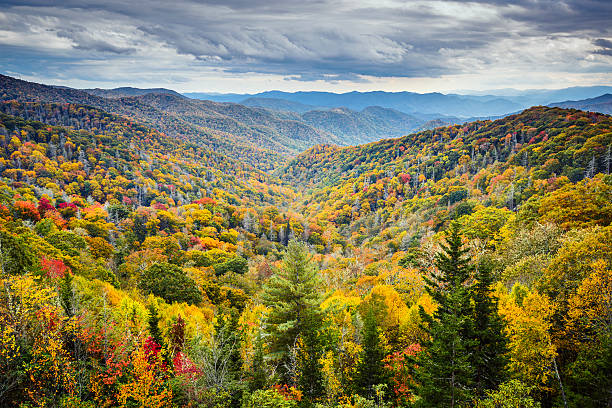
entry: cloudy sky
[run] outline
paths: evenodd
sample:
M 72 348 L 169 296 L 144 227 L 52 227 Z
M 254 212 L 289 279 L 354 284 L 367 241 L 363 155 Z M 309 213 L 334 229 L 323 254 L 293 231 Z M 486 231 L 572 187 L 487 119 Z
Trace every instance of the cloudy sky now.
M 427 91 L 477 90 L 507 88 L 559 88 L 578 85 L 612 85 L 612 0 L 429 1 L 357 0 L 212 0 L 202 1 L 180 0 L 35 0 L 13 1 L 0 0 L 0 72 L 29 80 L 79 87 L 113 87 L 118 86 L 167 87 L 180 91 L 225 92 L 253 92 L 272 89 L 348 91 L 352 90 Z

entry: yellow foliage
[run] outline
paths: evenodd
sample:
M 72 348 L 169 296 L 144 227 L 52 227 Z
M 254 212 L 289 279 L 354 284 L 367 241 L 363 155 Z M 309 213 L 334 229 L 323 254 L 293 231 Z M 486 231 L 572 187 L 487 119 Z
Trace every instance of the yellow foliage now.
M 528 384 L 532 384 L 542 390 L 546 389 L 546 385 L 552 374 L 551 368 L 553 360 L 556 356 L 556 349 L 550 338 L 551 319 L 554 309 L 552 302 L 545 296 L 535 291 L 531 292 L 524 288 L 515 287 L 512 294 L 508 294 L 500 282 L 496 291 L 499 298 L 499 314 L 507 321 L 506 333 L 510 341 L 510 362 L 509 366 L 512 372 L 522 381 Z

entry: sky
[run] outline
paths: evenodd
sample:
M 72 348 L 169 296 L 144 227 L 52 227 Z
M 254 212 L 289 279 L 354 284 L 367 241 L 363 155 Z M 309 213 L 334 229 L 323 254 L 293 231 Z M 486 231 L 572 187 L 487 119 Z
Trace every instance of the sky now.
M 210 0 L 205 1 L 169 0 L 0 0 L 0 72 L 26 80 L 81 88 L 130 86 L 170 88 L 182 92 L 252 93 L 272 89 L 285 91 L 316 90 L 338 92 L 379 90 L 417 92 L 502 89 L 546 89 L 593 85 L 612 85 L 612 0 L 424 1 L 362 0 Z

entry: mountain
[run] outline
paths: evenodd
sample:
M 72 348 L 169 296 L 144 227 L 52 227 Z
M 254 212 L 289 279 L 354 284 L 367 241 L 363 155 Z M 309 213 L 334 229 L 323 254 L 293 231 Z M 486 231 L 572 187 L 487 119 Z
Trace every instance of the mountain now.
M 188 93 L 184 95 L 198 99 L 206 99 L 221 102 L 230 102 L 252 104 L 272 109 L 287 110 L 305 114 L 307 107 L 318 106 L 317 110 L 345 107 L 358 112 L 370 106 L 379 106 L 393 109 L 419 117 L 425 114 L 433 114 L 441 118 L 448 116 L 463 117 L 467 122 L 476 117 L 495 117 L 511 114 L 534 105 L 547 105 L 564 100 L 577 100 L 594 97 L 607 93 L 612 93 L 612 86 L 591 86 L 589 87 L 572 87 L 554 90 L 542 89 L 525 90 L 505 89 L 482 91 L 466 91 L 446 94 L 436 93 L 421 94 L 410 92 L 352 92 L 339 94 L 326 92 L 291 92 L 271 91 L 254 94 L 220 94 Z M 432 120 L 437 118 L 429 118 L 425 120 Z
M 612 94 L 608 93 L 595 98 L 591 98 L 582 100 L 559 102 L 550 104 L 550 106 L 565 108 L 570 108 L 607 114 L 612 114 Z
M 279 99 L 300 104 L 332 108 L 337 107 L 345 107 L 353 110 L 360 111 L 370 106 L 379 106 L 393 109 L 406 113 L 419 112 L 450 116 L 461 116 L 466 117 L 499 115 L 519 110 L 523 106 L 500 97 L 466 97 L 458 95 L 446 95 L 439 93 L 433 93 L 421 94 L 409 92 L 385 92 L 381 91 L 369 92 L 350 92 L 341 94 L 326 92 L 295 92 L 269 91 L 256 94 L 246 94 L 241 96 L 236 94 L 221 95 L 192 93 L 185 93 L 186 96 L 201 99 L 209 99 L 219 101 L 232 101 L 236 102 L 253 97 Z
M 426 125 L 426 121 L 438 116 L 433 114 L 408 115 L 393 109 L 369 106 L 359 112 L 347 109 L 308 110 L 310 106 L 289 102 L 282 105 L 287 109 L 275 110 L 233 103 L 191 99 L 175 93 L 158 93 L 156 89 L 118 88 L 114 90 L 79 90 L 63 87 L 54 87 L 32 83 L 2 76 L 0 80 L 1 100 L 73 103 L 95 107 L 111 113 L 123 115 L 146 124 L 161 132 L 185 141 L 194 142 L 218 152 L 268 171 L 304 150 L 318 144 L 354 145 L 407 134 Z M 255 102 L 268 101 L 267 105 L 281 108 L 282 103 L 259 98 L 255 98 Z M 457 123 L 463 120 L 449 117 L 441 119 L 449 123 Z M 296 114 L 295 110 L 307 110 Z M 137 96 L 122 96 L 130 93 Z
M 578 100 L 596 97 L 606 93 L 612 93 L 612 86 L 586 86 L 582 87 L 571 87 L 560 89 L 537 89 L 523 90 L 507 89 L 479 91 L 464 91 L 461 96 L 473 95 L 479 98 L 483 97 L 502 97 L 526 107 L 536 105 L 548 105 L 558 101 L 571 100 Z
M 182 140 L 194 142 L 234 158 L 244 161 L 264 170 L 270 170 L 279 163 L 307 148 L 318 143 L 332 143 L 347 144 L 332 135 L 301 122 L 300 117 L 287 113 L 277 112 L 234 104 L 226 104 L 196 100 L 173 94 L 148 93 L 138 96 L 105 98 L 75 89 L 54 87 L 23 81 L 6 76 L 0 76 L 0 100 L 7 100 L 67 103 L 73 103 L 91 106 L 116 114 L 123 115 L 144 123 L 162 132 Z
M 322 108 L 311 105 L 306 105 L 298 102 L 294 102 L 283 99 L 274 98 L 251 97 L 240 101 L 240 104 L 247 106 L 264 108 L 279 111 L 286 111 L 298 113 L 302 113 Z
M 462 174 L 475 178 L 480 170 L 494 164 L 497 173 L 511 166 L 523 166 L 525 174 L 531 174 L 532 180 L 554 177 L 564 177 L 573 182 L 581 180 L 594 156 L 593 172 L 606 171 L 607 148 L 612 142 L 612 118 L 600 114 L 566 110 L 558 108 L 535 107 L 494 121 L 487 120 L 441 127 L 412 134 L 399 138 L 389 139 L 358 146 L 343 147 L 333 146 L 317 146 L 299 155 L 277 173 L 280 177 L 304 188 L 325 188 L 335 185 L 337 189 L 348 180 L 362 180 L 365 175 L 374 172 L 373 180 L 397 177 L 400 172 L 409 175 L 408 179 L 420 186 L 436 183 L 451 175 L 458 176 Z M 587 144 L 583 138 L 586 134 L 593 140 Z M 376 209 L 377 203 L 371 203 Z M 343 200 L 352 199 L 346 196 Z
M 315 110 L 304 113 L 301 116 L 304 121 L 312 126 L 340 136 L 347 140 L 352 140 L 354 144 L 367 143 L 385 138 L 401 136 L 410 133 L 418 127 L 423 125 L 424 121 L 413 116 L 392 109 L 370 106 L 359 112 L 344 108 L 334 108 L 327 110 Z
M 151 93 L 170 94 L 177 96 L 180 96 L 180 94 L 172 90 L 164 88 L 153 88 L 145 89 L 129 87 L 118 87 L 120 88 L 108 89 L 95 88 L 93 89 L 82 89 L 82 91 L 86 92 L 92 95 L 97 96 L 108 98 L 120 98 L 125 97 L 146 95 Z

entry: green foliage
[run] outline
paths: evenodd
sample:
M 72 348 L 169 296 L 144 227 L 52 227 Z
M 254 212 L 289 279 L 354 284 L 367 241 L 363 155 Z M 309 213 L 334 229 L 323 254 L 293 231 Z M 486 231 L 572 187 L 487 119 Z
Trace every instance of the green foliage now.
M 266 369 L 264 358 L 264 349 L 263 351 L 264 344 L 261 331 L 258 331 L 254 346 L 254 352 L 252 366 L 250 375 L 249 386 L 250 390 L 253 391 L 259 390 L 265 388 L 268 383 L 268 375 Z
M 365 307 L 365 312 L 363 318 L 363 326 L 361 335 L 363 340 L 363 351 L 357 366 L 357 371 L 355 379 L 355 389 L 358 394 L 367 398 L 373 398 L 376 394 L 375 386 L 382 384 L 387 385 L 389 381 L 389 374 L 383 361 L 386 356 L 384 345 L 381 340 L 381 332 L 377 317 L 383 314 L 386 307 L 383 300 L 378 297 L 375 293 L 371 300 Z
M 246 398 L 241 408 L 296 408 L 298 405 L 296 401 L 287 399 L 275 390 L 271 389 L 262 389 L 254 392 Z
M 245 274 L 248 270 L 248 264 L 247 260 L 240 256 L 236 256 L 222 263 L 214 265 L 214 271 L 217 276 L 222 275 L 228 272 L 233 272 L 239 274 Z
M 424 344 L 424 351 L 417 356 L 416 383 L 416 392 L 419 397 L 418 405 L 424 407 L 435 407 L 444 406 L 455 407 L 463 405 L 471 400 L 474 383 L 475 368 L 471 363 L 470 352 L 476 344 L 471 337 L 473 326 L 469 291 L 465 285 L 471 270 L 465 255 L 467 250 L 462 248 L 461 238 L 458 224 L 452 224 L 446 235 L 447 243 L 441 245 L 442 251 L 436 254 L 436 265 L 438 272 L 434 277 L 435 281 L 427 278 L 427 291 L 437 303 L 438 306 L 432 317 L 421 308 L 421 316 L 426 325 L 424 329 L 432 338 Z
M 34 272 L 39 268 L 40 262 L 33 248 L 26 243 L 23 237 L 14 235 L 3 229 L 0 229 L 0 260 L 3 274 L 16 275 L 28 272 Z
M 164 343 L 162 338 L 161 331 L 159 325 L 159 320 L 160 320 L 157 307 L 151 302 L 147 307 L 148 313 L 147 325 L 148 325 L 149 334 L 151 337 L 158 345 L 163 346 Z
M 475 391 L 477 395 L 482 395 L 485 390 L 495 389 L 507 376 L 506 368 L 508 361 L 506 356 L 508 351 L 506 338 L 504 332 L 506 325 L 498 313 L 497 300 L 494 296 L 492 287 L 493 283 L 492 265 L 485 260 L 480 263 L 476 269 L 475 277 L 476 281 L 472 288 L 473 310 L 473 336 L 475 343 L 471 351 L 470 359 L 475 369 Z
M 321 311 L 319 307 L 321 299 L 319 294 L 320 282 L 315 268 L 310 261 L 311 257 L 304 244 L 293 241 L 288 244 L 287 250 L 283 258 L 283 267 L 273 276 L 265 287 L 263 298 L 266 304 L 270 309 L 266 323 L 266 329 L 268 333 L 268 343 L 272 358 L 277 362 L 282 380 L 286 384 L 295 384 L 297 379 L 295 369 L 290 368 L 296 364 L 291 355 L 299 346 L 300 338 L 304 343 L 307 352 L 316 352 L 316 334 L 321 325 Z M 306 359 L 316 366 L 319 362 L 315 355 L 311 355 Z M 314 372 L 304 372 L 305 375 L 317 377 L 318 367 L 314 367 Z
M 168 302 L 185 302 L 189 304 L 196 304 L 202 301 L 202 296 L 194 281 L 188 277 L 182 269 L 175 265 L 167 263 L 159 263 L 151 266 L 142 274 L 139 284 L 140 289 L 145 293 L 151 293 L 162 298 Z
M 487 396 L 476 403 L 476 408 L 539 408 L 541 405 L 529 396 L 533 388 L 524 384 L 517 380 L 511 380 L 499 385 L 499 388 L 493 391 L 488 391 Z
M 76 309 L 75 300 L 73 288 L 73 276 L 69 271 L 65 271 L 63 276 L 61 279 L 59 287 L 59 293 L 60 303 L 65 313 L 69 318 L 74 316 Z
M 87 242 L 83 237 L 78 235 L 73 232 L 69 231 L 58 231 L 49 234 L 45 239 L 52 245 L 56 248 L 61 250 L 64 253 L 69 256 L 78 256 L 81 252 L 87 248 Z

